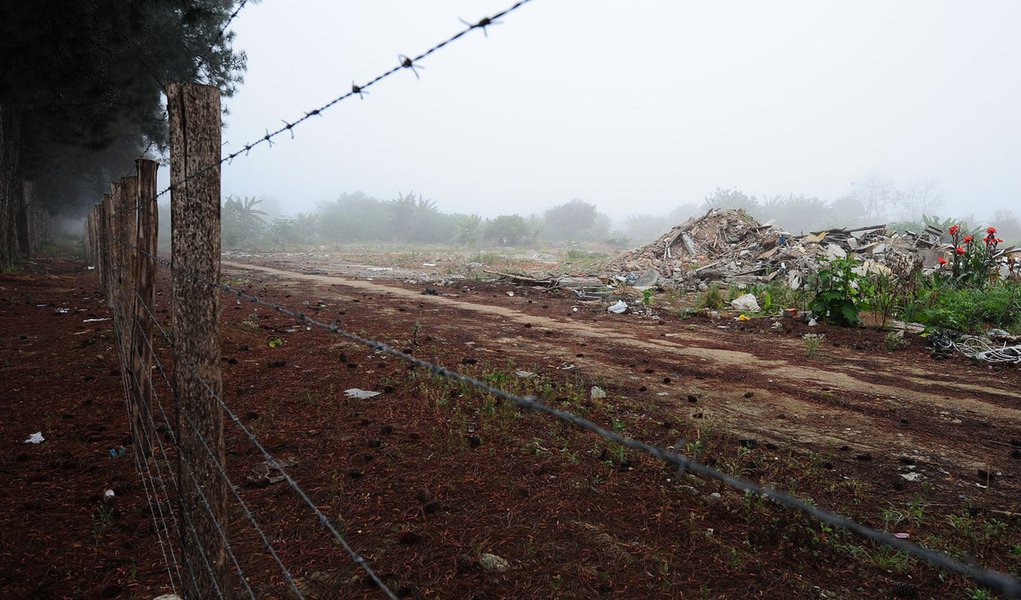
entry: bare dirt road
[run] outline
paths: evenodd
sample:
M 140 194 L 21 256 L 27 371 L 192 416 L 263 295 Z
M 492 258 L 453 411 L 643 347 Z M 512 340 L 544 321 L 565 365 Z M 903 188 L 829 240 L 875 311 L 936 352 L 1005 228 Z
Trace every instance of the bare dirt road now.
M 569 298 L 550 298 L 534 290 L 516 294 L 468 292 L 446 288 L 442 296 L 422 295 L 420 289 L 388 282 L 292 272 L 271 267 L 224 262 L 224 268 L 236 274 L 257 274 L 289 289 L 302 288 L 310 298 L 329 298 L 339 302 L 365 294 L 375 297 L 377 318 L 405 322 L 409 330 L 414 322 L 437 332 L 454 329 L 474 342 L 476 351 L 512 356 L 516 362 L 543 361 L 551 365 L 572 364 L 628 395 L 654 395 L 673 402 L 678 419 L 697 414 L 740 436 L 829 447 L 850 446 L 853 450 L 891 458 L 908 457 L 953 474 L 963 492 L 975 492 L 975 475 L 979 469 L 1017 477 L 1017 462 L 1006 461 L 1003 443 L 1021 438 L 1021 371 L 1016 368 L 989 368 L 960 360 L 936 361 L 919 346 L 889 353 L 876 337 L 826 327 L 823 348 L 809 359 L 801 334 L 816 330 L 781 319 L 782 329 L 745 326 L 731 320 L 689 322 L 663 315 L 664 320 L 607 314 L 602 307 L 575 303 Z M 397 308 L 408 303 L 420 306 L 412 314 Z M 694 394 L 700 401 L 696 408 L 687 399 Z

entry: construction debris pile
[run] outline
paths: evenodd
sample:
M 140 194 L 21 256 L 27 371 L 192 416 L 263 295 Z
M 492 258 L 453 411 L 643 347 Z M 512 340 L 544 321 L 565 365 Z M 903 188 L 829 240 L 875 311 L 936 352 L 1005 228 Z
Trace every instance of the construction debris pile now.
M 649 245 L 628 252 L 611 262 L 607 268 L 607 272 L 648 280 L 650 274 L 658 275 L 660 285 L 689 285 L 713 281 L 744 283 L 765 283 L 782 276 L 792 288 L 796 288 L 829 260 L 851 256 L 861 262 L 863 270 L 900 274 L 936 265 L 942 245 L 940 231 L 924 231 L 920 234 L 887 232 L 885 225 L 844 229 L 831 229 L 797 237 L 768 224 L 761 224 L 741 209 L 713 209 L 701 217 L 693 218 L 671 230 Z

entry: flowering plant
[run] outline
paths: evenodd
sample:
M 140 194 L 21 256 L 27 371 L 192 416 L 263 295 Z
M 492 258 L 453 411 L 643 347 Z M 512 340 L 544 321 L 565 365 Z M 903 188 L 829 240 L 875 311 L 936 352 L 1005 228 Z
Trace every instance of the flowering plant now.
M 987 228 L 986 234 L 981 243 L 975 242 L 973 235 L 964 235 L 959 225 L 953 225 L 948 229 L 952 242 L 951 246 L 952 251 L 949 277 L 955 284 L 967 287 L 981 287 L 998 276 L 998 259 L 996 255 L 997 246 L 1004 241 L 996 236 L 996 229 L 991 226 Z M 940 256 L 938 269 L 942 269 L 950 262 Z

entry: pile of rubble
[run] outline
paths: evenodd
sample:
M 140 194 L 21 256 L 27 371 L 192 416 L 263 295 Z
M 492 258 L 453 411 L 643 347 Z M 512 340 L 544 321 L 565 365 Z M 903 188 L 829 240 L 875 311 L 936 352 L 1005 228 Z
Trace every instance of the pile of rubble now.
M 761 224 L 741 209 L 712 209 L 707 213 L 673 228 L 653 243 L 626 253 L 608 264 L 608 273 L 625 274 L 628 279 L 648 279 L 651 272 L 659 276 L 659 284 L 682 285 L 708 281 L 721 281 L 741 283 L 765 283 L 782 276 L 792 288 L 799 288 L 807 277 L 830 260 L 852 256 L 862 263 L 861 269 L 898 275 L 935 265 L 943 247 L 940 231 L 924 231 L 918 234 L 888 232 L 885 225 L 820 231 L 808 235 L 796 236 L 768 224 Z

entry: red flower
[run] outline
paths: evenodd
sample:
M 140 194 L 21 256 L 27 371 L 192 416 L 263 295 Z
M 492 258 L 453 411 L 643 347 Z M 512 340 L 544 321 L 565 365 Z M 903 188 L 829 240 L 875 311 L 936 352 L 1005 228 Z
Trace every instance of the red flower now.
M 973 240 L 973 236 L 968 235 L 970 236 L 966 236 L 963 238 L 963 242 L 966 244 L 970 244 Z
M 947 260 L 946 259 L 942 257 L 938 257 L 937 260 L 940 265 L 945 265 L 947 264 Z
M 1002 243 L 1005 241 L 1001 238 L 995 238 L 994 241 L 996 243 Z
M 987 230 L 987 233 L 991 235 L 996 233 L 996 229 L 994 227 L 990 226 Z
M 958 225 L 954 225 L 949 228 L 949 234 L 953 236 L 957 234 L 959 230 L 959 226 Z
M 959 246 L 955 248 L 955 253 L 959 255 L 962 255 L 966 253 L 966 250 L 963 248 Z

